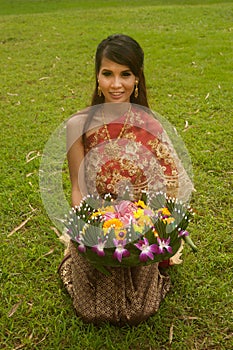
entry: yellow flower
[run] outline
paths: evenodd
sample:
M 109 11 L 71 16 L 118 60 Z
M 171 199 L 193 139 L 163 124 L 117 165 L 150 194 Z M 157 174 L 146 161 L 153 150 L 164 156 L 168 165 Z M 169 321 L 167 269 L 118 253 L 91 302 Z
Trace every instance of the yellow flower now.
M 167 218 L 163 219 L 163 222 L 169 224 L 170 224 L 176 220 L 172 217 L 169 218 Z
M 144 228 L 145 225 L 152 226 L 153 224 L 150 217 L 145 215 L 143 215 L 137 220 L 137 224 L 140 226 L 143 226 Z
M 134 218 L 138 219 L 139 218 L 144 214 L 144 210 L 140 208 L 139 207 L 135 213 L 134 211 Z
M 159 209 L 158 208 L 158 212 L 161 212 L 162 214 L 163 215 L 170 216 L 171 214 L 169 210 L 167 209 L 169 208 L 164 207 Z
M 114 218 L 110 219 L 104 222 L 103 227 L 104 228 L 108 228 L 112 227 L 115 228 L 119 228 L 123 227 L 123 223 L 117 218 Z
M 144 228 L 144 226 L 143 225 L 139 225 L 133 224 L 133 229 L 134 227 L 135 232 L 140 233 L 142 233 Z
M 136 202 L 136 205 L 141 207 L 142 208 L 146 208 L 146 206 L 144 202 L 145 201 L 139 200 L 140 201 Z
M 154 236 L 157 237 L 159 236 L 158 232 L 154 229 L 153 230 Z
M 92 219 L 96 218 L 95 217 L 103 215 L 103 212 L 98 210 L 99 211 L 97 211 L 93 213 L 92 212 L 91 219 Z
M 106 206 L 104 209 L 105 214 L 107 212 L 114 212 L 115 210 L 113 206 Z
M 105 214 L 109 212 L 113 212 L 115 211 L 113 206 L 106 206 L 108 207 L 100 208 L 95 212 L 93 214 L 92 212 L 91 219 L 95 219 L 94 218 Z

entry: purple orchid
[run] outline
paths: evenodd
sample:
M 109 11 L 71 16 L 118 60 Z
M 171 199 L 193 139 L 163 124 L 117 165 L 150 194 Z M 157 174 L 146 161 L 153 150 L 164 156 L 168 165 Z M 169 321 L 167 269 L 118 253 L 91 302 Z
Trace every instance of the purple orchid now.
M 85 253 L 86 252 L 86 248 L 84 244 L 81 236 L 77 236 L 75 239 L 79 245 L 78 248 L 78 249 L 81 253 Z
M 184 237 L 189 235 L 188 231 L 184 230 L 181 230 L 178 234 L 179 237 Z
M 163 239 L 165 238 L 159 239 L 161 238 L 157 237 L 158 245 L 158 250 L 159 254 L 161 254 L 165 253 L 164 249 L 165 249 L 170 253 L 172 253 L 172 248 L 173 247 L 169 246 L 170 241 L 170 237 L 167 239 Z
M 98 256 L 103 256 L 101 257 L 105 256 L 105 252 L 104 251 L 105 245 L 107 241 L 105 240 L 100 239 L 102 238 L 98 238 L 98 244 L 93 246 L 92 248 L 92 252 L 93 250 L 96 254 L 97 253 Z
M 155 244 L 149 245 L 149 242 L 147 238 L 143 237 L 143 240 L 140 240 L 138 243 L 134 244 L 141 252 L 139 257 L 140 261 L 145 262 L 150 258 L 152 261 L 154 258 L 154 257 L 153 253 L 157 254 L 158 252 L 158 246 Z
M 113 255 L 113 258 L 117 259 L 120 263 L 122 261 L 122 257 L 126 257 L 130 256 L 130 252 L 126 249 L 124 248 L 127 242 L 127 240 L 126 239 L 122 240 L 113 239 L 113 242 L 116 248 Z

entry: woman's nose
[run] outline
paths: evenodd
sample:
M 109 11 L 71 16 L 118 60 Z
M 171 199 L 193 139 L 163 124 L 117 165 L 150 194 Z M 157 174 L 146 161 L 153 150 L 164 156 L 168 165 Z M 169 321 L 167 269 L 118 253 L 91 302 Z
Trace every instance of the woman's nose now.
M 116 76 L 114 77 L 113 78 L 112 83 L 112 87 L 117 88 L 115 87 L 120 87 L 122 85 L 121 81 L 121 77 Z

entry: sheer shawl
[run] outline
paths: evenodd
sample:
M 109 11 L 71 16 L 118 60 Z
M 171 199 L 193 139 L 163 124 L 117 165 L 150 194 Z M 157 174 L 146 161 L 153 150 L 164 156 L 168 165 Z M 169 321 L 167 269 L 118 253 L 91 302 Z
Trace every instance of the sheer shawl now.
M 118 198 L 128 186 L 132 199 L 139 199 L 143 190 L 151 192 L 164 191 L 170 196 L 186 200 L 192 189 L 192 184 L 185 170 L 171 141 L 159 120 L 148 110 L 137 106 L 121 106 L 113 106 L 106 105 L 102 112 L 102 105 L 75 116 L 71 119 L 69 127 L 72 126 L 68 143 L 68 149 L 78 136 L 84 135 L 85 156 L 80 173 L 84 174 L 88 194 L 103 194 L 110 193 Z M 136 325 L 145 320 L 157 311 L 161 302 L 170 288 L 170 280 L 169 276 L 162 274 L 158 262 L 147 266 L 128 268 L 109 268 L 111 276 L 105 276 L 98 271 L 82 256 L 78 252 L 74 243 L 70 242 L 67 255 L 60 266 L 59 271 L 62 280 L 73 301 L 77 315 L 87 322 L 99 324 L 106 321 L 120 326 L 127 324 Z M 105 118 L 108 124 L 104 124 L 103 115 Z

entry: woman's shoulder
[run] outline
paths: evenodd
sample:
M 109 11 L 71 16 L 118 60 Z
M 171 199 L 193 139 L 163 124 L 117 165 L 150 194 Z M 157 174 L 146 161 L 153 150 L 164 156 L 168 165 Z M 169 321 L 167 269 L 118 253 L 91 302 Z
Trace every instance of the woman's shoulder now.
M 88 116 L 88 109 L 83 109 L 85 110 L 79 111 L 77 112 L 70 116 L 70 117 L 66 122 L 66 133 L 67 149 L 68 149 L 77 141 L 81 140 L 81 144 L 82 142 L 83 136 Z
M 85 109 L 80 111 L 78 111 L 70 116 L 66 122 L 67 129 L 68 128 L 72 128 L 77 127 L 84 126 L 86 121 L 87 121 L 88 115 L 88 108 Z
M 161 134 L 164 130 L 162 125 L 158 117 L 158 114 L 149 109 L 150 108 L 139 106 L 133 106 L 134 117 L 134 121 L 135 125 L 140 127 L 149 131 L 149 132 L 154 131 L 159 134 Z

